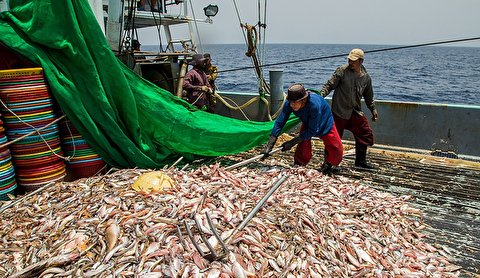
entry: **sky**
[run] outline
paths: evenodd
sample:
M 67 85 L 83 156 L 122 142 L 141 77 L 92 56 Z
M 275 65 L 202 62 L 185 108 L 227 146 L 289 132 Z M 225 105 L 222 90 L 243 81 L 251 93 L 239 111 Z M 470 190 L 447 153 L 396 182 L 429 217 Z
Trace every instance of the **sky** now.
M 197 23 L 202 44 L 220 43 L 244 43 L 244 39 L 235 7 L 235 2 L 242 23 L 254 24 L 258 22 L 258 7 L 260 2 L 262 19 L 264 15 L 266 1 L 266 33 L 264 38 L 267 43 L 307 43 L 330 44 L 361 44 L 406 45 L 476 37 L 480 37 L 480 0 L 368 0 L 364 1 L 344 0 L 289 0 L 185 0 L 193 3 L 196 18 L 205 18 L 203 14 L 203 7 L 212 4 L 219 6 L 219 13 L 213 19 L 213 24 Z M 140 37 L 143 45 L 156 44 L 156 34 L 153 29 L 140 30 Z M 480 39 L 471 42 L 450 44 L 457 46 L 473 46 L 480 47 Z

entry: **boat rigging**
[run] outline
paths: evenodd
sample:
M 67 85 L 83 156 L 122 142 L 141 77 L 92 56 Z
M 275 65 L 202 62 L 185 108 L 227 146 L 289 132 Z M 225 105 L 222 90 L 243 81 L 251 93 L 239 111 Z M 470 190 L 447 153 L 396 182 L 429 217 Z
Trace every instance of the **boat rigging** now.
M 469 38 L 465 38 L 432 42 L 392 47 L 384 48 L 369 50 L 365 50 L 364 53 L 373 53 L 391 51 L 406 49 L 422 47 L 447 44 L 458 43 L 470 41 L 480 40 L 480 37 L 471 37 Z M 290 64 L 294 64 L 313 61 L 322 60 L 334 58 L 344 57 L 348 55 L 348 53 L 342 53 L 340 54 L 336 54 L 332 55 L 309 58 L 295 60 L 283 61 L 279 62 L 260 65 L 262 68 L 275 66 Z M 253 67 L 237 67 L 239 68 L 234 68 L 222 70 L 219 70 L 219 73 L 231 72 L 236 71 L 245 70 L 255 68 Z
M 104 7 L 105 13 L 109 16 L 105 18 L 106 26 L 106 36 L 112 49 L 123 62 L 144 78 L 180 97 L 183 92 L 182 86 L 183 78 L 187 70 L 188 63 L 194 53 L 203 53 L 203 48 L 199 32 L 198 23 L 213 23 L 212 19 L 218 12 L 218 6 L 211 4 L 204 8 L 205 19 L 197 20 L 191 1 L 169 0 L 163 0 L 156 2 L 145 1 L 146 6 L 141 6 L 142 1 L 129 0 L 122 3 L 115 0 L 110 0 L 108 6 Z M 252 25 L 243 21 L 234 0 L 237 15 L 247 48 L 246 56 L 250 58 L 258 82 L 258 96 L 247 101 L 242 105 L 238 105 L 233 101 L 223 98 L 220 94 L 216 94 L 217 98 L 226 106 L 233 110 L 241 110 L 257 102 L 262 102 L 269 112 L 272 108 L 270 102 L 271 90 L 270 85 L 266 80 L 263 74 L 266 39 L 266 20 L 267 0 L 257 0 L 258 22 Z M 155 27 L 158 35 L 159 52 L 147 52 L 132 48 L 133 43 L 139 45 L 138 28 Z M 186 27 L 187 37 L 179 39 L 173 37 L 172 27 Z M 267 119 L 271 120 L 278 115 L 281 105 L 277 105 L 274 111 L 266 113 Z M 283 101 L 283 92 L 278 92 L 279 98 Z M 178 12 L 175 15 L 172 11 Z

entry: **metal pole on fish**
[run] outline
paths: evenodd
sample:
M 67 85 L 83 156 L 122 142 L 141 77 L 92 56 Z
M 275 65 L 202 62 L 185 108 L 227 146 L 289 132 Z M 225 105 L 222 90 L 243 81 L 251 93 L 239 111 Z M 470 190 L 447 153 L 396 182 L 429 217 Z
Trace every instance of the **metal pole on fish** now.
M 245 160 L 235 164 L 225 167 L 225 170 L 231 170 L 257 160 L 262 158 L 265 155 L 261 154 L 259 155 L 258 155 L 249 159 Z M 271 155 L 282 150 L 282 148 L 280 147 L 275 149 L 274 149 L 268 154 Z
M 224 241 L 222 239 L 216 230 L 207 212 L 205 213 L 207 218 L 208 223 L 212 232 L 219 242 L 222 248 L 222 251 L 218 252 L 215 249 L 209 242 L 203 232 L 197 219 L 194 216 L 195 225 L 199 233 L 201 240 L 200 242 L 196 242 L 195 237 L 189 225 L 186 220 L 183 221 L 183 225 L 188 236 L 196 249 L 202 257 L 210 261 L 217 260 L 226 256 L 230 251 L 227 246 L 231 239 L 233 239 L 238 232 L 244 228 L 247 224 L 256 214 L 266 201 L 279 187 L 288 177 L 288 175 L 284 175 L 279 178 L 269 190 L 256 205 L 252 210 L 245 218 L 228 236 Z M 181 227 L 177 225 L 177 231 L 179 238 L 183 245 L 183 235 L 181 229 Z M 201 241 L 205 244 L 209 251 L 203 251 L 199 244 Z
M 248 224 L 248 223 L 256 214 L 264 204 L 269 197 L 273 194 L 288 177 L 288 175 L 285 175 L 280 177 L 270 189 L 262 198 L 252 210 L 245 218 L 235 229 L 225 241 L 224 240 L 225 244 L 228 244 L 231 239 Z

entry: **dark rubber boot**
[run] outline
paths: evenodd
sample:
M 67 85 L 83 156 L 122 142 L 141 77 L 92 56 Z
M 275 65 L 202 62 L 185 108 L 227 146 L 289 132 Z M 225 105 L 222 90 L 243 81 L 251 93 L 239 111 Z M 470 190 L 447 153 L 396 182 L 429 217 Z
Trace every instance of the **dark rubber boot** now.
M 320 169 L 320 173 L 321 172 L 325 175 L 331 175 L 332 173 L 332 165 L 329 163 L 325 161 L 322 165 Z
M 366 158 L 367 150 L 367 146 L 362 144 L 356 144 L 356 156 L 355 165 L 356 167 L 360 167 L 366 169 L 373 169 L 375 168 L 371 165 L 367 163 Z

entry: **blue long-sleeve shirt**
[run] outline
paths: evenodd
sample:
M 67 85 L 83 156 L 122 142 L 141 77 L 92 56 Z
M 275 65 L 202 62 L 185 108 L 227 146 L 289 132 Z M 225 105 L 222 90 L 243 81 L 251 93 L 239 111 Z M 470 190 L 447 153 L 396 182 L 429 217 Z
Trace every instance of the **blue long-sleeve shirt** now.
M 316 137 L 320 137 L 328 133 L 332 128 L 334 121 L 330 107 L 323 97 L 310 92 L 305 106 L 297 111 L 293 111 L 288 100 L 285 103 L 279 116 L 276 120 L 271 135 L 278 137 L 280 134 L 282 129 L 286 123 L 292 112 L 302 121 L 306 128 L 304 132 L 300 133 L 300 137 L 304 140 L 308 140 L 315 136 Z

